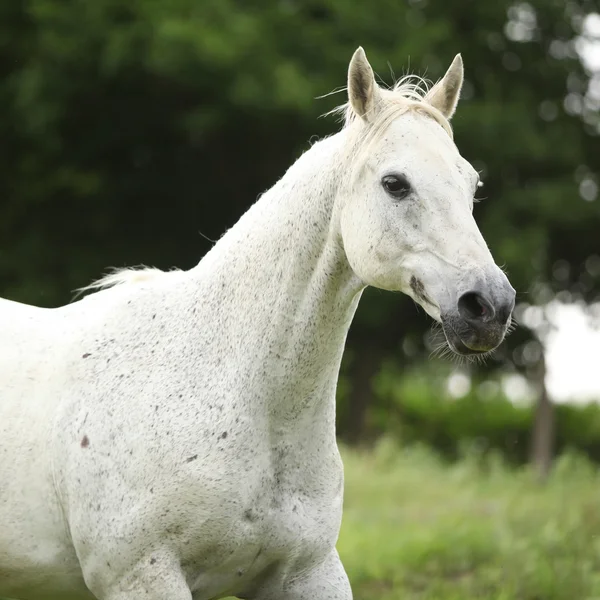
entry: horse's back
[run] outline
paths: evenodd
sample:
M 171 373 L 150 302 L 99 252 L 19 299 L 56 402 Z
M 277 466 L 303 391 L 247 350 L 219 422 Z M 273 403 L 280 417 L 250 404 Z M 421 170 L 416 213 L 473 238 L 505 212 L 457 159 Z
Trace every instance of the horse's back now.
M 0 298 L 0 412 L 5 418 L 0 420 L 0 432 L 5 424 L 7 416 L 17 403 L 20 408 L 30 399 L 29 395 L 44 378 L 44 372 L 55 356 L 55 352 L 48 354 L 53 342 L 55 343 L 53 311 Z
M 61 349 L 66 341 L 61 326 L 61 319 L 57 311 L 0 299 L 0 483 L 0 596 L 44 598 L 85 594 L 76 557 L 71 546 L 54 483 L 52 438 L 55 413 L 60 400 L 61 372 Z

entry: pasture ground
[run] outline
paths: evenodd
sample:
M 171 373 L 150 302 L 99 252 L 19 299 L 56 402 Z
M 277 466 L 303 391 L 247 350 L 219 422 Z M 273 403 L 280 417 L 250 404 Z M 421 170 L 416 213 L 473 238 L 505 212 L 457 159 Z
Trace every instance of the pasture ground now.
M 342 451 L 346 468 L 346 488 L 344 520 L 338 548 L 351 580 L 356 600 L 600 600 L 600 471 L 580 456 L 566 455 L 558 459 L 549 481 L 541 487 L 527 469 L 510 469 L 497 457 L 482 458 L 472 453 L 454 465 L 447 465 L 425 449 L 399 449 L 387 439 L 371 452 Z

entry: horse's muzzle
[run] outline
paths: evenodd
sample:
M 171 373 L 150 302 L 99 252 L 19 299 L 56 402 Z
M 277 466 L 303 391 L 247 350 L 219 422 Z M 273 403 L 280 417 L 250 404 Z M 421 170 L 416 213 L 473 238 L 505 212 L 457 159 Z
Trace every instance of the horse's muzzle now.
M 462 355 L 472 355 L 483 354 L 494 349 L 503 341 L 510 323 L 511 315 L 515 305 L 515 291 L 506 280 L 506 284 L 495 289 L 491 292 L 475 288 L 461 295 L 454 309 L 441 315 L 441 319 L 445 335 L 450 348 L 456 353 Z

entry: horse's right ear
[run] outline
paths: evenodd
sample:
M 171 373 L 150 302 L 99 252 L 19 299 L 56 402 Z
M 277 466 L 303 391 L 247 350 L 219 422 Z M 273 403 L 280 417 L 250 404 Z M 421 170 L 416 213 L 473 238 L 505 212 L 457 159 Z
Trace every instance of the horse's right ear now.
M 356 114 L 365 120 L 369 121 L 379 101 L 379 88 L 375 80 L 374 73 L 361 46 L 355 52 L 350 62 L 348 74 L 348 95 L 350 104 Z
M 462 58 L 459 53 L 454 59 L 448 70 L 442 80 L 435 84 L 425 97 L 425 100 L 438 110 L 448 119 L 452 117 L 456 109 L 464 79 L 464 70 Z

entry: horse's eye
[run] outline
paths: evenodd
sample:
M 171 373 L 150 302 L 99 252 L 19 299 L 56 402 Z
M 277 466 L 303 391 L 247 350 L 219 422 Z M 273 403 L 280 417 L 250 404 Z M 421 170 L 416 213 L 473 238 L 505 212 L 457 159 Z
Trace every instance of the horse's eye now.
M 400 175 L 389 175 L 383 177 L 381 182 L 386 192 L 396 199 L 404 199 L 410 194 L 411 190 L 410 184 L 404 176 Z

